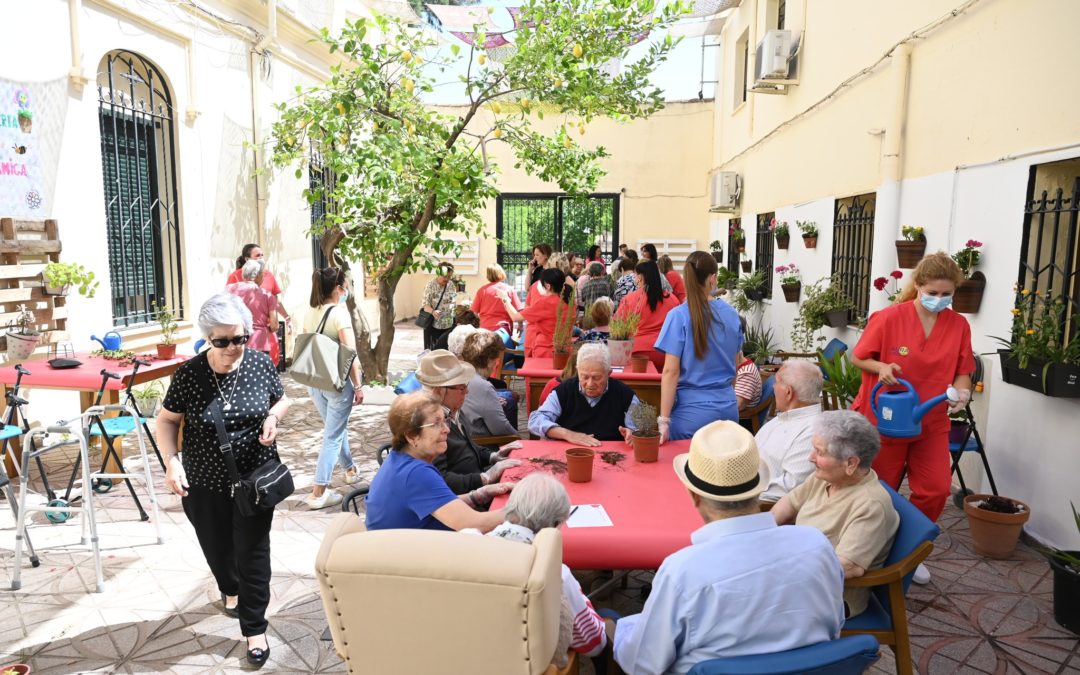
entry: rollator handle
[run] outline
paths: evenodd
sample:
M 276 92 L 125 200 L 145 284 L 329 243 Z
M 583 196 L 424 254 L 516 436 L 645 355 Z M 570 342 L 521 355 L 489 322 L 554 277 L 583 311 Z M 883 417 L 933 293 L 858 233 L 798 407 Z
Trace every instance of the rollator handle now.
M 60 434 L 71 434 L 72 432 L 69 426 L 57 424 L 58 425 L 51 425 L 43 429 L 39 427 L 31 430 L 31 434 L 37 433 Z
M 102 369 L 100 374 L 107 378 L 114 379 L 120 379 L 120 375 L 117 373 L 110 372 L 105 369 Z
M 147 360 L 143 360 L 136 357 L 132 359 L 132 363 L 137 364 L 143 366 L 150 366 L 153 364 Z
M 15 366 L 15 370 L 20 374 L 25 375 L 30 375 L 31 373 L 20 364 L 16 364 Z
M 95 408 L 100 408 L 107 412 L 128 412 L 128 406 L 120 404 L 110 404 L 103 406 L 95 406 Z

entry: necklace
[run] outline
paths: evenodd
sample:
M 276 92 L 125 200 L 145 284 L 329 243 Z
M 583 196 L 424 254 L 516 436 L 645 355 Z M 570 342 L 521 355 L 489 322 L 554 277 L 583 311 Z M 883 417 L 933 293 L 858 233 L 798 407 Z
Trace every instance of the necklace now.
M 208 357 L 207 362 L 213 376 L 212 378 L 214 382 L 220 397 L 224 404 L 222 408 L 226 411 L 231 410 L 231 400 L 235 392 L 237 383 L 239 378 L 239 373 L 246 350 L 241 357 L 236 369 L 236 377 L 232 385 L 228 398 L 226 398 L 220 386 L 218 374 L 213 369 L 210 365 Z

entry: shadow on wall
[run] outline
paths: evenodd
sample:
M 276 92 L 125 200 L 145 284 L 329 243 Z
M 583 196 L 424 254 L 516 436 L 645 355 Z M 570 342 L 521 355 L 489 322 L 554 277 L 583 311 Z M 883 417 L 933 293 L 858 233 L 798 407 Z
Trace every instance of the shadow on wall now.
M 211 232 L 208 271 L 211 276 L 211 288 L 223 287 L 228 276 L 235 268 L 235 262 L 245 243 L 256 240 L 258 221 L 258 212 L 255 199 L 254 164 L 253 154 L 244 144 L 251 139 L 251 129 L 237 124 L 225 116 L 223 123 Z M 200 306 L 203 299 L 191 298 L 193 305 Z

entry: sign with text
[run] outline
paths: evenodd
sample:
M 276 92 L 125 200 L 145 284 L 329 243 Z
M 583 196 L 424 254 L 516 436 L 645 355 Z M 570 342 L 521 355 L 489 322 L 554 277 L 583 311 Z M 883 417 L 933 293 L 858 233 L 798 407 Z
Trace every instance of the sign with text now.
M 66 78 L 44 83 L 24 83 L 0 79 L 0 211 L 4 216 L 45 218 L 51 214 L 52 204 L 67 101 Z

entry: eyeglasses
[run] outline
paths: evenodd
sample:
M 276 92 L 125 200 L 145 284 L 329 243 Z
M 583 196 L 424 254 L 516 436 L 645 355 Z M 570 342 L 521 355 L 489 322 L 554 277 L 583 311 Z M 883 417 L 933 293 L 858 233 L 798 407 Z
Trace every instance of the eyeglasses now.
M 449 428 L 450 424 L 449 419 L 444 418 L 440 420 L 420 425 L 418 428 L 423 429 L 423 428 L 443 426 L 444 427 Z
M 250 336 L 246 334 L 228 338 L 214 338 L 209 340 L 211 345 L 216 348 L 223 349 L 227 347 L 231 344 L 237 346 L 246 344 L 248 341 Z

